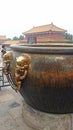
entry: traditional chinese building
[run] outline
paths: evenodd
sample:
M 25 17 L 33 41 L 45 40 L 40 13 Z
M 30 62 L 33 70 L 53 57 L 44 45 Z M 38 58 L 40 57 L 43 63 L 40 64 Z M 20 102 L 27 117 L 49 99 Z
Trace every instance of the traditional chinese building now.
M 31 29 L 23 33 L 25 36 L 25 41 L 27 41 L 29 43 L 41 43 L 56 42 L 67 42 L 67 40 L 65 38 L 65 32 L 66 34 L 67 30 L 65 30 L 56 26 L 52 23 L 48 25 L 46 25 L 35 27 L 34 27 Z
M 8 40 L 5 35 L 0 35 L 0 44 L 1 44 Z

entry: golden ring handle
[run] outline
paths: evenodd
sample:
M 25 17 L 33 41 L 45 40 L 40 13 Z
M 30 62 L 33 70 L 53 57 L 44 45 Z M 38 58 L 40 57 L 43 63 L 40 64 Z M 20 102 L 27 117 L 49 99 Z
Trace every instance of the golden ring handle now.
M 28 54 L 24 54 L 16 58 L 16 63 L 15 76 L 17 83 L 18 90 L 20 90 L 21 85 L 21 81 L 26 78 L 28 71 L 29 66 L 31 59 L 29 55 Z
M 26 78 L 28 71 L 29 65 L 31 61 L 31 59 L 29 55 L 27 54 L 23 54 L 17 57 L 16 58 L 15 65 L 16 63 L 15 67 L 14 72 L 15 70 L 14 75 L 14 77 L 11 73 L 11 62 L 13 59 L 13 53 L 11 52 L 6 53 L 3 57 L 3 60 L 5 64 L 3 68 L 3 71 L 7 78 L 12 88 L 16 90 L 16 91 L 19 90 L 20 90 L 21 86 L 21 81 Z M 15 81 L 17 82 L 14 82 Z

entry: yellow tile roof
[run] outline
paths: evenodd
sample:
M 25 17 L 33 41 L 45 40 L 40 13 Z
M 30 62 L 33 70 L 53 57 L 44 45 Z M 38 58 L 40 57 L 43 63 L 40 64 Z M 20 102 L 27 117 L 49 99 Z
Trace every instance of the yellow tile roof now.
M 21 42 L 18 40 L 8 40 L 3 43 L 9 45 L 12 44 L 16 44 Z
M 62 29 L 56 26 L 52 23 L 48 25 L 46 25 L 35 27 L 34 27 L 31 29 L 25 32 L 23 32 L 24 35 L 33 33 L 37 33 L 50 31 L 59 32 L 66 32 L 67 30 Z

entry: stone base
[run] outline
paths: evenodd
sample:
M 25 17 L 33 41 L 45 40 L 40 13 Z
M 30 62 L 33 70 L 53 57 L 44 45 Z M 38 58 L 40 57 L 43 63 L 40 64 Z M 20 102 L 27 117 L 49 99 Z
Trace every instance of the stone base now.
M 24 102 L 23 101 L 23 105 L 22 112 L 24 121 L 30 128 L 34 128 L 36 130 L 72 130 L 72 125 L 73 119 L 72 114 L 51 114 L 38 111 L 34 109 L 28 105 Z

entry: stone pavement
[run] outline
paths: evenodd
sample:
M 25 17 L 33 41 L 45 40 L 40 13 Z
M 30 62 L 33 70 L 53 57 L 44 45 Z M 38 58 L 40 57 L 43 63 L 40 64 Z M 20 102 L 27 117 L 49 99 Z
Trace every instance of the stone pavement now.
M 11 87 L 3 87 L 2 89 L 1 87 L 0 96 L 0 130 L 33 130 L 29 128 L 24 122 L 22 114 L 22 103 L 23 99 L 21 95 L 20 94 L 15 92 Z

